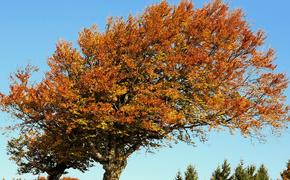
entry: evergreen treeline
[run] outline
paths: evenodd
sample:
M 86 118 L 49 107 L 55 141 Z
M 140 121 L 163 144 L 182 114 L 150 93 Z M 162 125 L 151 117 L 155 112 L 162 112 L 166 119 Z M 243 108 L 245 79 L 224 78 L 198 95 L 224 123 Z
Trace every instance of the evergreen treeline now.
M 210 179 L 211 180 L 270 180 L 270 178 L 266 166 L 262 164 L 258 167 L 254 166 L 256 165 L 251 165 L 245 166 L 242 160 L 237 166 L 232 173 L 231 166 L 226 159 L 222 165 L 218 165 L 216 169 L 214 170 Z M 198 180 L 198 174 L 196 169 L 191 165 L 189 165 L 184 173 L 184 177 L 180 171 L 178 171 L 174 179 L 175 180 Z M 287 164 L 287 165 L 286 169 L 281 172 L 281 178 L 278 178 L 278 180 L 290 180 L 290 159 Z
M 254 165 L 251 165 L 245 166 L 243 161 L 240 162 L 235 169 L 234 168 L 232 173 L 232 169 L 231 166 L 226 159 L 225 161 L 221 164 L 223 165 L 218 165 L 217 167 L 212 173 L 210 180 L 268 180 L 272 179 L 269 176 L 268 171 L 265 165 L 261 164 L 258 168 Z M 198 180 L 198 173 L 195 167 L 191 165 L 188 165 L 184 173 L 182 175 L 181 171 L 178 171 L 174 179 L 175 180 Z M 280 172 L 281 177 L 276 180 L 290 180 L 290 161 L 289 159 L 286 165 L 286 169 L 282 170 L 281 174 Z M 79 180 L 78 178 L 66 177 L 64 177 L 59 180 Z M 36 179 L 39 180 L 45 180 L 48 178 L 41 176 Z M 11 180 L 25 180 L 27 179 L 18 178 L 14 178 Z M 5 180 L 5 178 L 1 179 Z
M 189 165 L 186 170 L 184 174 L 185 176 L 185 180 L 198 180 L 198 175 L 196 169 L 191 165 Z M 175 180 L 183 180 L 183 179 L 182 175 L 180 171 L 178 171 L 177 176 L 176 174 Z

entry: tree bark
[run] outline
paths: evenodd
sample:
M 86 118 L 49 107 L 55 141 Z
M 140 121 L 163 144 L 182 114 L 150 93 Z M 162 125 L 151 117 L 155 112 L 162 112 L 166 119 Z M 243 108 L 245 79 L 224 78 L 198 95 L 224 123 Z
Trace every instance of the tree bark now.
M 115 161 L 111 161 L 105 164 L 103 164 L 103 168 L 105 171 L 104 175 L 103 176 L 103 180 L 119 180 L 122 172 L 123 170 L 126 166 L 126 160 L 119 161 L 117 160 Z
M 48 176 L 48 180 L 59 180 L 62 175 L 62 173 L 56 173 L 54 174 L 49 174 Z
M 53 168 L 48 171 L 45 172 L 48 174 L 48 178 L 46 179 L 51 180 L 59 180 L 60 178 L 67 168 L 68 167 L 64 164 L 59 164 L 57 165 Z

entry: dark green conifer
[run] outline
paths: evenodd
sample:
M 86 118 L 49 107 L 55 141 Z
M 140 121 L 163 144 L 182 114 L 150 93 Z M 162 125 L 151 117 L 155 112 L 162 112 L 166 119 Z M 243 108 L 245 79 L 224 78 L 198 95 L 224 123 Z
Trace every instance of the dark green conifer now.
M 258 170 L 255 177 L 255 180 L 269 180 L 270 179 L 268 173 L 267 168 L 262 164 Z
M 244 165 L 243 161 L 241 161 L 236 168 L 234 173 L 232 177 L 233 180 L 249 180 L 249 177 L 247 171 L 244 167 Z
M 196 169 L 191 165 L 190 164 L 187 168 L 186 172 L 185 173 L 185 180 L 198 180 L 198 175 Z
M 220 168 L 220 166 L 216 167 L 218 168 L 213 172 L 211 179 L 212 180 L 230 180 L 233 178 L 230 176 L 231 170 L 230 164 L 226 161 L 228 160 L 225 160 Z
M 251 165 L 246 168 L 247 175 L 249 180 L 255 180 L 256 176 L 255 172 L 256 170 L 256 166 L 255 165 Z

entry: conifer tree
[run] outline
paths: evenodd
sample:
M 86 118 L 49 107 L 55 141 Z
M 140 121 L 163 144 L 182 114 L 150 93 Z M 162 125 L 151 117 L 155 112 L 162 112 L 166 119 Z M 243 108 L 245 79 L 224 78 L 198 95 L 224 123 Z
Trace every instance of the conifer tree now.
M 180 171 L 178 171 L 175 178 L 173 179 L 176 180 L 183 180 L 182 176 Z
M 258 170 L 255 176 L 255 180 L 269 180 L 270 179 L 268 173 L 267 168 L 262 164 Z
M 256 176 L 255 171 L 256 173 L 256 166 L 255 165 L 251 165 L 246 168 L 247 175 L 249 180 L 255 180 Z
M 242 160 L 238 165 L 235 170 L 235 173 L 233 175 L 233 180 L 249 180 L 248 174 L 246 169 L 244 168 L 244 164 Z
M 230 164 L 226 161 L 228 160 L 225 160 L 222 165 L 220 169 L 219 165 L 215 171 L 214 171 L 212 175 L 211 180 L 230 180 L 233 178 L 230 175 L 231 171 Z
M 186 172 L 185 173 L 185 180 L 198 180 L 198 175 L 196 169 L 191 165 L 190 164 L 187 168 Z
M 244 164 L 242 160 L 237 167 L 236 166 L 235 172 L 232 177 L 232 180 L 269 180 L 270 178 L 268 174 L 267 168 L 262 164 L 256 172 L 256 167 L 255 165 L 251 165 L 246 167 L 244 167 Z
M 230 175 L 231 171 L 230 164 L 226 161 L 228 160 L 225 160 L 222 166 L 222 170 L 221 174 L 223 178 L 223 180 L 230 180 L 231 179 Z
M 214 172 L 212 174 L 211 180 L 220 180 L 221 170 L 220 166 L 218 166 Z

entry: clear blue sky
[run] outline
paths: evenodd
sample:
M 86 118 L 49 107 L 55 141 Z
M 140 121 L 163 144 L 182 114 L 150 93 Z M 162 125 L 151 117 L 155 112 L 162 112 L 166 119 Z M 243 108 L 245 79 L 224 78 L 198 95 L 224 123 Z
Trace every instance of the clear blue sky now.
M 86 0 L 79 1 L 65 0 L 52 0 L 48 1 L 30 0 L 22 1 L 18 0 L 0 0 L 0 91 L 6 92 L 8 87 L 8 76 L 18 68 L 29 63 L 41 67 L 37 78 L 41 77 L 43 72 L 47 69 L 46 60 L 54 52 L 55 43 L 62 38 L 76 43 L 78 33 L 83 28 L 96 24 L 103 31 L 107 16 L 126 16 L 130 13 L 134 14 L 141 13 L 146 6 L 160 1 L 154 0 L 131 1 L 127 0 L 110 0 L 106 1 Z M 280 137 L 273 136 L 270 132 L 266 132 L 267 142 L 263 143 L 241 137 L 238 132 L 234 136 L 226 132 L 211 132 L 206 143 L 197 143 L 197 147 L 191 147 L 180 143 L 172 148 L 161 149 L 152 154 L 147 154 L 141 151 L 136 153 L 129 159 L 127 167 L 122 175 L 121 180 L 169 180 L 173 178 L 178 170 L 184 171 L 188 164 L 193 164 L 197 168 L 201 180 L 208 180 L 214 168 L 226 158 L 235 167 L 242 158 L 246 164 L 259 164 L 263 163 L 268 167 L 271 178 L 276 179 L 290 157 L 290 131 L 285 129 Z M 254 29 L 263 28 L 268 36 L 265 47 L 272 47 L 276 49 L 277 55 L 276 62 L 278 66 L 278 71 L 286 72 L 289 78 L 290 72 L 290 16 L 289 12 L 290 0 L 249 1 L 241 0 L 230 0 L 231 9 L 239 7 L 245 11 L 246 17 Z M 8 160 L 6 153 L 7 136 L 0 136 L 0 178 L 5 177 L 10 180 L 16 175 L 16 167 L 13 162 Z M 82 180 L 102 180 L 102 167 L 98 165 L 83 174 L 75 170 L 69 171 L 69 176 L 78 177 Z M 4 126 L 11 122 L 10 117 L 0 112 L 0 125 Z M 195 0 L 194 4 L 199 7 L 208 1 L 202 0 Z M 21 176 L 28 180 L 34 178 L 29 174 Z M 289 88 L 286 93 L 290 101 L 290 93 Z M 174 4 L 179 2 L 175 0 L 170 2 Z

